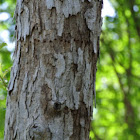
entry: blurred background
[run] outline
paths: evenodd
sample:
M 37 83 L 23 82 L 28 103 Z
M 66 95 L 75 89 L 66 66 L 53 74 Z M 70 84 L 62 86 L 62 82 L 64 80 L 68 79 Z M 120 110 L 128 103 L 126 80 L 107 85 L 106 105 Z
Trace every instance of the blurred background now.
M 98 66 L 96 82 L 97 100 L 97 107 L 93 111 L 93 120 L 91 125 L 91 129 L 90 136 L 91 140 L 140 140 L 140 0 L 104 0 L 104 6 L 102 12 L 103 22 L 101 38 L 100 43 L 100 59 L 98 62 Z M 13 19 L 14 11 L 16 4 L 16 0 L 0 0 L 0 140 L 3 140 L 4 132 L 4 121 L 5 117 L 6 105 L 7 85 L 10 78 L 10 71 L 12 64 L 12 56 L 14 49 L 14 28 L 15 20 Z

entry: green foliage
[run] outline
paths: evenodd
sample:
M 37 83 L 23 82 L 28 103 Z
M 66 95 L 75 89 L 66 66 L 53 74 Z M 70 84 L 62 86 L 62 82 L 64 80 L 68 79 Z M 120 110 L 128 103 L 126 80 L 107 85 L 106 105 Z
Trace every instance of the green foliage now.
M 5 120 L 6 102 L 7 89 L 9 78 L 10 80 L 10 70 L 12 65 L 11 56 L 11 52 L 8 51 L 6 47 L 7 45 L 0 37 L 0 140 L 2 140 L 4 136 L 4 124 Z M 0 21 L 0 32 L 5 31 L 3 30 L 8 30 L 10 33 L 10 40 L 12 38 L 14 30 L 13 26 L 14 24 L 12 20 L 13 14 L 14 14 L 15 4 L 15 0 L 0 0 L 0 14 L 4 12 L 8 14 L 9 16 L 9 18 L 5 21 Z
M 3 138 L 4 134 L 4 122 L 5 118 L 6 102 L 7 88 L 9 79 L 10 77 L 10 68 L 12 64 L 11 61 L 11 55 L 10 57 L 11 53 L 3 46 L 6 46 L 6 43 L 1 43 L 0 46 L 1 50 L 0 48 L 0 138 Z
M 140 58 L 139 51 L 140 53 L 140 43 L 139 45 L 140 37 L 140 25 L 137 23 L 140 23 L 140 17 L 139 12 L 134 12 L 134 7 L 140 10 L 140 2 L 132 0 L 127 1 L 125 0 L 113 0 L 111 1 L 116 11 L 116 15 L 114 18 L 110 17 L 106 17 L 103 31 L 101 37 L 101 45 L 100 50 L 101 48 L 100 64 L 98 64 L 98 68 L 96 81 L 97 99 L 97 109 L 95 109 L 93 115 L 94 119 L 92 123 L 92 127 L 90 135 L 91 139 L 98 140 L 140 140 L 140 115 L 139 117 L 140 111 L 140 76 L 139 72 L 140 70 L 140 66 L 139 62 Z

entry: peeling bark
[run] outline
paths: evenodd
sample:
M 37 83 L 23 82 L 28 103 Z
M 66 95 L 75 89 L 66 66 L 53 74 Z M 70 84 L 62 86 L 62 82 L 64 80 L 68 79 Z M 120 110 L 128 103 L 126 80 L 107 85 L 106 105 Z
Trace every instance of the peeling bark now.
M 101 30 L 101 11 L 102 3 L 98 0 L 21 0 L 17 0 L 17 4 L 15 13 L 16 23 L 16 47 L 14 55 L 14 63 L 11 72 L 11 78 L 9 84 L 7 100 L 7 104 L 5 128 L 5 140 L 14 140 L 12 139 L 21 140 L 88 140 L 93 107 L 93 92 L 95 92 L 96 62 L 97 62 L 99 49 L 98 40 Z

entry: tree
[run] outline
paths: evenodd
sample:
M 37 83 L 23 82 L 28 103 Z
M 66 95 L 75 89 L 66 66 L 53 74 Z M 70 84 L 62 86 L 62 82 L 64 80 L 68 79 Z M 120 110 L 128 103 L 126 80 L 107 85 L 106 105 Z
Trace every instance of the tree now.
M 42 0 L 38 1 L 32 0 L 26 0 L 22 1 L 17 1 L 16 11 L 15 12 L 16 24 L 15 28 L 16 38 L 16 46 L 14 54 L 14 63 L 11 72 L 11 76 L 8 89 L 7 104 L 5 126 L 5 140 L 15 139 L 20 140 L 40 139 L 63 140 L 71 139 L 76 140 L 85 140 L 89 139 L 90 124 L 92 115 L 93 105 L 93 91 L 95 95 L 95 88 L 96 64 L 99 53 L 99 38 L 101 30 L 101 14 L 102 2 L 98 0 L 81 1 L 77 0 L 69 1 L 71 0 Z
M 140 52 L 139 35 L 139 29 L 138 24 L 140 20 L 139 12 L 140 6 L 140 1 L 136 0 L 135 1 L 131 0 L 126 2 L 126 0 L 121 0 L 117 1 L 111 0 L 112 3 L 116 11 L 116 15 L 113 17 L 106 17 L 104 27 L 101 38 L 101 53 L 100 57 L 101 57 L 100 65 L 98 68 L 96 84 L 96 89 L 98 97 L 97 104 L 98 113 L 94 116 L 94 120 L 92 124 L 93 129 L 92 138 L 97 139 L 117 139 L 122 140 L 126 139 L 135 140 L 140 139 L 140 115 L 139 117 L 140 111 L 140 98 L 139 94 L 140 88 L 140 83 L 139 64 L 140 56 L 138 52 Z

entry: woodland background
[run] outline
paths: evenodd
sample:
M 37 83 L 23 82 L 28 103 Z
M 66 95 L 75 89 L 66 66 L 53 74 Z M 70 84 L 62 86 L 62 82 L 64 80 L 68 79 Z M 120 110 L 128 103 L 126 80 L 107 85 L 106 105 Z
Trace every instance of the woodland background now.
M 115 15 L 112 17 L 106 16 L 104 19 L 104 23 L 102 27 L 102 33 L 100 43 L 100 59 L 98 62 L 98 66 L 96 82 L 97 100 L 97 105 L 96 110 L 94 107 L 93 116 L 93 120 L 91 125 L 91 129 L 90 136 L 92 140 L 140 140 L 140 0 L 110 0 L 115 10 Z M 16 0 L 0 0 L 0 16 L 6 12 L 5 19 L 0 19 L 0 140 L 3 140 L 4 132 L 4 123 L 6 107 L 6 102 L 7 88 L 8 82 L 10 78 L 10 70 L 12 65 L 12 61 L 13 49 L 10 49 L 11 42 L 14 40 L 14 28 L 15 20 L 13 19 L 14 11 L 16 4 Z M 3 41 L 2 36 L 8 33 L 10 41 L 8 45 Z M 6 18 L 7 13 L 8 17 Z

